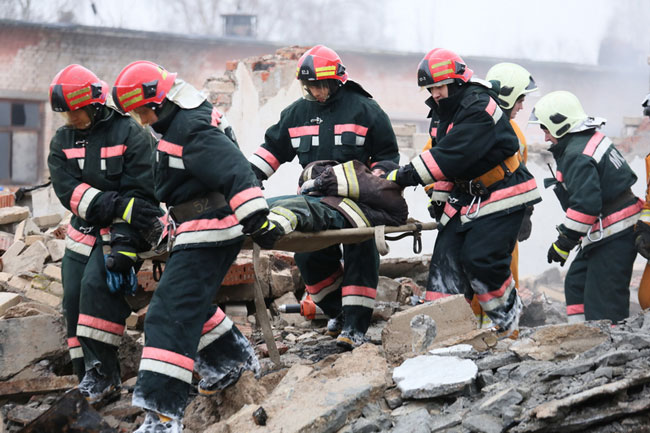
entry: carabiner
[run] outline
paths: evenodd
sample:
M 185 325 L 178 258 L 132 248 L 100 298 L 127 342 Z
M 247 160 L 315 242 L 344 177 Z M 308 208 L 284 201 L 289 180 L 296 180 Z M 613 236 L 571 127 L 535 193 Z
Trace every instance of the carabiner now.
M 170 252 L 172 250 L 176 235 L 177 225 L 175 221 L 171 215 L 171 211 L 173 208 L 173 206 L 169 206 L 166 217 L 168 222 L 167 229 L 168 234 L 167 241 L 167 252 Z
M 593 226 L 590 226 L 587 235 L 588 240 L 592 242 L 597 242 L 603 239 L 604 235 L 602 221 L 602 219 L 599 215 L 598 219 L 599 225 L 600 237 L 597 239 L 593 239 L 591 238 L 591 234 Z
M 465 215 L 469 220 L 473 220 L 477 218 L 480 212 L 480 207 L 482 199 L 481 196 L 473 196 L 473 198 L 470 204 L 467 209 Z M 477 208 L 476 211 L 470 214 L 470 211 L 472 207 L 475 203 L 477 199 L 478 198 Z

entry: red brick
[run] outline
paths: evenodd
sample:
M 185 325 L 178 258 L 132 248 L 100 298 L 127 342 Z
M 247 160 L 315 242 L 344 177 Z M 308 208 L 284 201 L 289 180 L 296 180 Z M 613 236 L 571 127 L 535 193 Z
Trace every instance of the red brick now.
M 15 205 L 15 198 L 13 194 L 5 192 L 1 193 L 0 194 L 0 208 L 6 207 L 10 207 Z
M 252 263 L 246 263 L 242 264 L 233 264 L 228 271 L 221 285 L 230 285 L 247 284 L 251 284 L 255 282 L 255 275 L 254 268 Z
M 66 236 L 67 228 L 67 226 L 63 225 L 61 226 L 60 226 L 52 232 L 52 235 L 57 239 L 64 240 Z
M 148 270 L 140 270 L 137 275 L 138 280 L 138 284 L 142 287 L 144 291 L 154 291 L 156 288 L 158 283 L 154 280 L 153 276 L 153 272 Z

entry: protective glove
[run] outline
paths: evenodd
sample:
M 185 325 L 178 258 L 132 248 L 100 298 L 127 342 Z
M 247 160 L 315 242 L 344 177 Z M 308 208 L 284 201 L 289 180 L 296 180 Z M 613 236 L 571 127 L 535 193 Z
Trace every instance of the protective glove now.
M 284 235 L 284 231 L 282 227 L 276 224 L 272 221 L 267 219 L 260 228 L 250 234 L 254 242 L 264 249 L 272 249 L 275 243 L 278 239 Z
M 525 210 L 525 214 L 518 235 L 518 241 L 521 242 L 526 240 L 529 238 L 532 231 L 532 224 L 531 217 L 534 209 L 533 206 L 527 206 Z
M 106 279 L 109 290 L 112 294 L 120 293 L 130 295 L 134 295 L 137 288 L 137 277 L 134 269 L 137 259 L 136 249 L 132 241 L 128 236 L 118 233 L 112 233 L 110 244 L 112 253 L 104 255 L 107 275 Z
M 133 197 L 129 198 L 118 197 L 116 200 L 115 212 L 115 216 L 121 218 L 142 233 L 144 233 L 152 227 L 163 213 L 160 208 L 142 199 Z
M 391 171 L 386 175 L 386 179 L 397 183 L 400 187 L 404 188 L 408 186 L 414 186 L 423 183 L 411 163 L 398 169 L 396 169 Z
M 637 221 L 635 228 L 635 245 L 639 253 L 646 259 L 650 260 L 650 224 L 646 223 L 642 221 Z
M 575 241 L 570 239 L 564 234 L 560 233 L 557 240 L 551 245 L 548 251 L 547 256 L 548 263 L 557 262 L 562 266 L 564 265 L 569 256 L 570 251 L 576 246 L 579 241 Z

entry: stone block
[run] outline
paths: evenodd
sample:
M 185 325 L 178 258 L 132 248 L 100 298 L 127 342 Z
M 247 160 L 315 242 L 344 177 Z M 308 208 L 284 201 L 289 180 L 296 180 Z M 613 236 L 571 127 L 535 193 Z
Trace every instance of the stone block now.
M 25 223 L 24 230 L 24 234 L 25 236 L 34 235 L 39 235 L 41 234 L 41 230 L 39 226 L 34 222 L 32 218 L 28 218 L 23 222 Z
M 6 251 L 14 242 L 14 235 L 10 233 L 0 231 L 0 252 L 2 251 Z
M 276 298 L 281 296 L 288 292 L 293 292 L 296 290 L 295 281 L 295 277 L 294 273 L 291 268 L 287 268 L 278 270 L 272 269 L 270 275 L 270 279 L 271 297 Z
M 6 258 L 7 253 L 3 254 L 4 271 L 10 273 L 17 274 L 20 272 L 31 272 L 40 273 L 43 268 L 43 264 L 50 254 L 47 248 L 43 242 L 37 241 L 17 256 L 13 256 Z M 18 243 L 14 243 L 15 246 Z
M 15 223 L 25 220 L 29 215 L 29 208 L 20 206 L 13 206 L 9 207 L 0 207 L 0 225 Z
M 472 383 L 477 376 L 478 368 L 473 361 L 452 356 L 423 355 L 408 359 L 393 371 L 393 379 L 402 393 L 403 398 L 432 398 L 450 394 L 461 390 L 466 386 Z
M 62 299 L 61 297 L 51 294 L 42 290 L 31 288 L 26 288 L 23 290 L 24 296 L 32 300 L 40 302 L 54 308 L 58 308 L 60 306 Z
M 5 272 L 0 272 L 0 283 L 7 283 L 13 276 L 12 274 Z
M 398 282 L 391 278 L 380 276 L 377 288 L 376 301 L 381 302 L 396 302 L 398 298 L 398 294 L 400 285 Z
M 17 276 L 12 276 L 7 283 L 8 288 L 13 291 L 18 292 L 22 292 L 31 285 L 31 279 L 24 278 Z
M 0 320 L 0 351 L 3 355 L 0 359 L 0 381 L 5 380 L 19 372 L 26 367 L 36 361 L 46 357 L 63 355 L 66 351 L 65 331 L 62 321 L 59 317 L 44 315 L 39 315 L 30 317 Z
M 61 268 L 60 266 L 52 265 L 50 264 L 45 267 L 43 271 L 43 274 L 49 278 L 56 281 L 61 281 Z
M 44 315 L 59 316 L 60 312 L 56 309 L 38 302 L 22 302 L 12 307 L 4 314 L 2 318 L 5 319 L 19 318 L 46 314 Z
M 437 334 L 434 343 L 475 330 L 477 325 L 475 316 L 463 295 L 455 295 L 442 298 L 427 304 L 419 305 L 393 315 L 382 332 L 382 345 L 389 360 L 396 360 L 403 354 L 410 352 L 413 332 L 410 326 L 411 319 L 416 316 L 422 314 L 429 316 L 436 322 Z
M 52 281 L 49 285 L 48 287 L 48 291 L 52 294 L 58 297 L 62 298 L 63 296 L 63 287 L 61 283 L 56 281 Z
M 25 236 L 25 230 L 27 219 L 26 219 L 17 224 L 13 232 L 14 234 L 14 242 L 19 240 L 23 240 Z
M 34 289 L 46 291 L 52 282 L 50 279 L 45 277 L 41 275 L 37 275 L 32 278 L 31 285 L 31 287 Z
M 4 314 L 11 307 L 20 303 L 22 299 L 21 296 L 14 293 L 6 292 L 0 292 L 0 316 Z
M 57 226 L 61 222 L 62 218 L 61 214 L 55 213 L 56 214 L 45 215 L 32 218 L 32 220 L 40 229 L 45 229 Z
M 21 241 L 14 241 L 12 245 L 8 248 L 2 256 L 3 263 L 8 260 L 10 261 L 16 258 L 23 251 L 25 247 L 25 243 Z M 7 271 L 3 269 L 4 272 L 9 272 Z
M 62 260 L 65 250 L 65 240 L 59 239 L 51 239 L 46 242 L 46 246 L 50 254 L 51 259 L 54 263 Z
M 45 241 L 45 236 L 43 235 L 26 235 L 24 241 L 26 246 L 29 246 L 39 241 L 44 243 Z

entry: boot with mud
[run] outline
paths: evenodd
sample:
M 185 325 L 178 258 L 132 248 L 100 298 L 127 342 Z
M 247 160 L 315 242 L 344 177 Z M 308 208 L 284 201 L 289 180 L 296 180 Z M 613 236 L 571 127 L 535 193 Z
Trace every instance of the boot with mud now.
M 119 393 L 121 386 L 119 379 L 114 379 L 110 377 L 102 375 L 96 368 L 90 368 L 85 374 L 78 386 L 79 391 L 86 399 L 90 404 L 95 404 Z
M 178 420 L 167 417 L 152 411 L 147 411 L 144 422 L 134 433 L 182 433 L 183 427 L 180 421 Z

